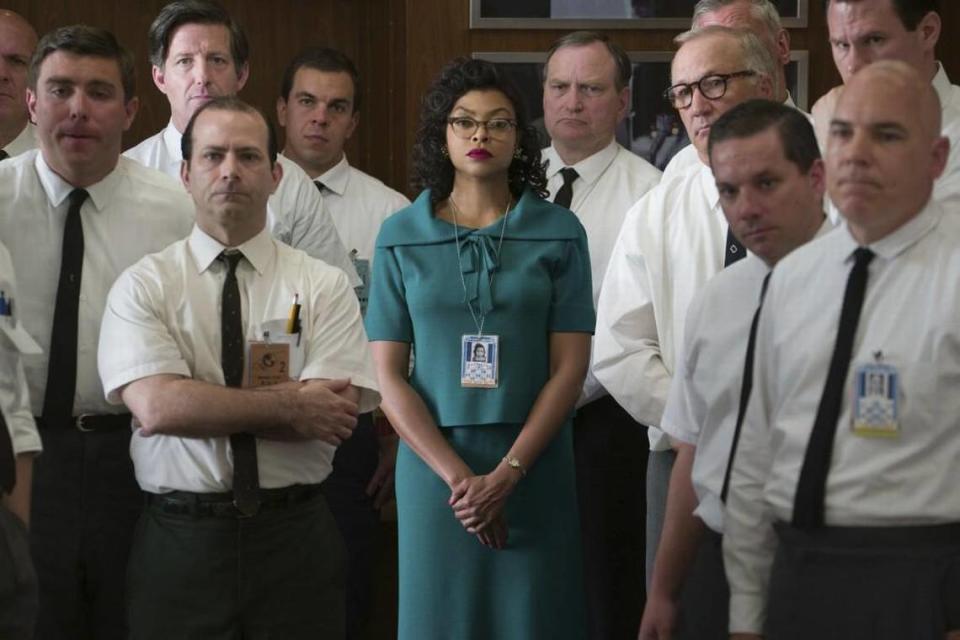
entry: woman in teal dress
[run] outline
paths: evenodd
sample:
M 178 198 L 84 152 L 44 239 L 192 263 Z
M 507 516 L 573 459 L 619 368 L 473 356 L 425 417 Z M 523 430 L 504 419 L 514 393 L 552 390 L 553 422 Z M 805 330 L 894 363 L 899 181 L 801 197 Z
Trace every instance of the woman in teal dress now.
M 543 200 L 546 185 L 536 131 L 528 125 L 519 96 L 490 62 L 459 59 L 446 67 L 425 97 L 414 155 L 416 182 L 426 189 L 412 205 L 387 218 L 378 237 L 366 324 L 380 378 L 383 410 L 402 438 L 396 469 L 400 573 L 399 640 L 582 640 L 586 635 L 582 568 L 571 437 L 571 415 L 587 369 L 594 322 L 589 261 L 585 232 L 573 213 Z

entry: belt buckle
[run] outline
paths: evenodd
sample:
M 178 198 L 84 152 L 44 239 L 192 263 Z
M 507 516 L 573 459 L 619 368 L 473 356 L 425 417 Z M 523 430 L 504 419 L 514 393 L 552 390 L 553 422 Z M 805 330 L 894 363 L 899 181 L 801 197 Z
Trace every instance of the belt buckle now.
M 84 424 L 85 419 L 94 418 L 95 414 L 85 413 L 77 416 L 74 420 L 75 426 L 79 432 L 88 433 L 96 431 L 91 427 L 85 427 Z

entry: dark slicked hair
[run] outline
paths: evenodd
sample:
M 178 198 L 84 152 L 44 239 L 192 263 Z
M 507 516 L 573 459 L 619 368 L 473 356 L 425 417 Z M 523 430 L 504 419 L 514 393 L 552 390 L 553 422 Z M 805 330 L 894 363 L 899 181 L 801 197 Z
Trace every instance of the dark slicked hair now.
M 276 164 L 278 152 L 278 144 L 276 132 L 271 123 L 260 110 L 235 96 L 223 96 L 212 99 L 194 112 L 185 129 L 181 141 L 181 152 L 183 160 L 190 162 L 192 156 L 193 146 L 192 135 L 195 123 L 202 113 L 212 110 L 245 113 L 255 115 L 263 121 L 267 132 L 267 151 L 271 167 Z
M 913 31 L 917 29 L 921 20 L 930 12 L 940 13 L 940 0 L 889 0 L 905 29 L 909 31 Z M 824 10 L 826 11 L 831 3 L 854 3 L 860 0 L 824 0 Z
M 136 94 L 136 76 L 133 56 L 128 50 L 122 47 L 111 32 L 101 28 L 79 24 L 58 28 L 44 35 L 39 42 L 31 60 L 28 75 L 28 84 L 35 93 L 43 61 L 50 55 L 58 51 L 64 51 L 74 55 L 108 59 L 116 62 L 119 72 L 124 95 L 124 103 L 129 102 Z
M 323 47 L 311 47 L 301 51 L 287 66 L 281 79 L 280 96 L 284 101 L 288 100 L 293 87 L 295 73 L 302 68 L 307 68 L 323 72 L 343 72 L 349 75 L 353 84 L 353 111 L 357 113 L 361 101 L 360 80 L 359 74 L 352 60 L 343 53 L 335 49 Z
M 602 43 L 614 61 L 616 70 L 614 81 L 618 92 L 628 85 L 632 76 L 632 65 L 627 54 L 620 45 L 610 40 L 607 35 L 593 31 L 576 31 L 565 35 L 555 41 L 548 51 L 546 60 L 542 69 L 542 81 L 546 82 L 546 76 L 550 60 L 555 53 L 562 48 L 587 46 L 594 43 Z
M 149 55 L 151 63 L 155 66 L 162 69 L 168 56 L 171 39 L 178 28 L 187 24 L 222 25 L 229 30 L 231 53 L 238 77 L 249 59 L 249 44 L 246 34 L 221 5 L 210 0 L 177 0 L 166 5 L 157 16 L 151 25 L 148 32 Z
M 520 156 L 514 158 L 508 169 L 509 189 L 518 199 L 526 187 L 541 197 L 547 197 L 545 173 L 540 153 L 541 143 L 537 130 L 531 126 L 520 94 L 510 81 L 489 61 L 457 57 L 445 67 L 424 96 L 421 107 L 420 120 L 413 152 L 413 177 L 411 183 L 415 190 L 430 188 L 432 202 L 436 203 L 450 195 L 453 186 L 454 169 L 447 152 L 446 141 L 447 119 L 457 101 L 468 92 L 492 90 L 502 92 L 513 105 L 517 126 L 517 143 Z
M 708 147 L 708 155 L 711 159 L 714 146 L 727 140 L 748 138 L 771 129 L 776 131 L 786 158 L 798 167 L 802 174 L 807 174 L 815 161 L 821 157 L 814 130 L 807 117 L 798 110 L 773 101 L 762 99 L 752 99 L 738 105 L 728 111 L 711 126 Z

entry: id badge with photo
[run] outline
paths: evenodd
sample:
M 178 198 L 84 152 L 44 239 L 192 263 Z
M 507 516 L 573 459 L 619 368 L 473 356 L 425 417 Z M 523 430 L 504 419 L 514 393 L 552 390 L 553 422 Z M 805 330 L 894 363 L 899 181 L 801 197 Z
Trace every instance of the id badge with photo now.
M 472 388 L 498 388 L 498 378 L 499 336 L 486 334 L 488 335 L 463 335 L 461 345 L 461 386 Z
M 898 405 L 899 377 L 897 370 L 891 365 L 880 363 L 858 365 L 855 369 L 853 379 L 852 427 L 855 434 L 867 437 L 897 437 L 899 433 L 899 409 Z
M 254 341 L 248 343 L 248 355 L 247 359 L 248 367 L 247 386 L 258 387 L 278 384 L 290 381 L 290 345 L 282 342 L 266 342 Z

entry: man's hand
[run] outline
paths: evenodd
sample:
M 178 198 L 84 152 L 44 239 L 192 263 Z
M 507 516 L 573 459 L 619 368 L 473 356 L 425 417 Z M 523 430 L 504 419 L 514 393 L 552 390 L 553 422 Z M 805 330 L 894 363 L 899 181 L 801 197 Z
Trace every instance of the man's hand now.
M 396 434 L 378 436 L 379 454 L 377 467 L 366 488 L 366 495 L 374 497 L 373 505 L 378 510 L 391 501 L 394 497 L 394 484 L 396 460 L 399 440 Z
M 358 404 L 349 398 L 352 389 L 349 378 L 335 380 L 311 380 L 302 385 L 297 392 L 296 401 L 291 408 L 290 423 L 294 431 L 309 439 L 318 439 L 332 445 L 337 446 L 350 437 L 357 422 Z
M 638 640 L 670 640 L 674 630 L 678 612 L 677 604 L 670 598 L 651 593 L 646 602 L 638 635 Z
M 455 515 L 469 533 L 478 533 L 495 522 L 501 515 L 507 500 L 520 476 L 512 469 L 503 470 L 506 466 L 500 465 L 489 474 L 485 475 L 468 477 L 455 484 L 449 501 Z

